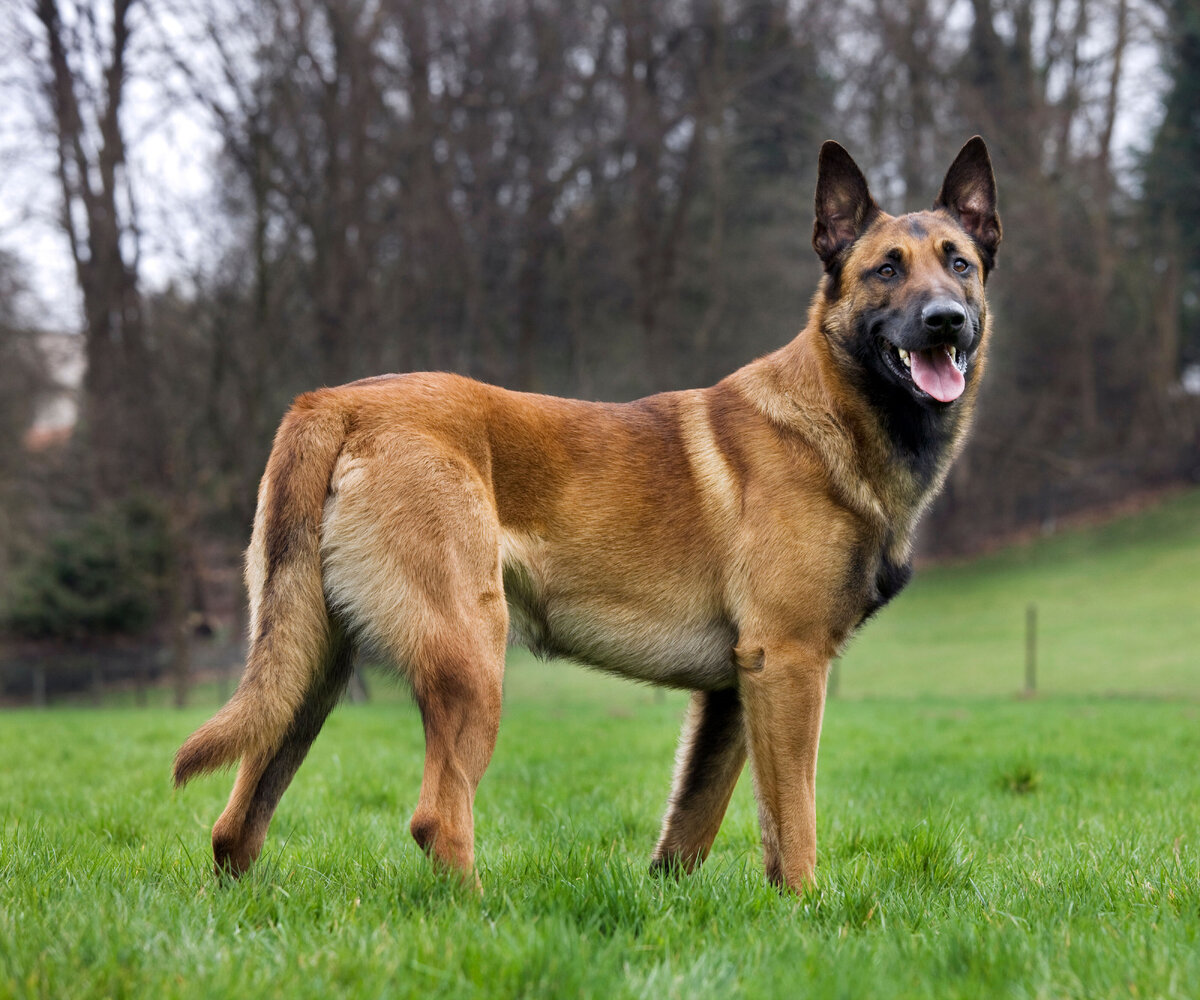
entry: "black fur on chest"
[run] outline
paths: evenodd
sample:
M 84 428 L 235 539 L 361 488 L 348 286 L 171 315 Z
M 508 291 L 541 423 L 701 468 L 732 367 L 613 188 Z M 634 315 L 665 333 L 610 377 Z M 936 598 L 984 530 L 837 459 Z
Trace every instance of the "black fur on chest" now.
M 893 561 L 885 547 L 880 551 L 863 551 L 855 561 L 851 574 L 850 587 L 857 600 L 858 610 L 856 627 L 860 626 L 894 598 L 908 583 L 913 573 L 911 559 L 901 563 Z
M 915 401 L 909 392 L 891 383 L 881 371 L 865 319 L 858 334 L 849 345 L 850 352 L 856 363 L 856 377 L 863 396 L 869 401 L 877 419 L 885 432 L 894 454 L 905 463 L 920 487 L 925 488 L 933 481 L 956 435 L 959 424 L 959 412 L 941 404 L 925 404 Z

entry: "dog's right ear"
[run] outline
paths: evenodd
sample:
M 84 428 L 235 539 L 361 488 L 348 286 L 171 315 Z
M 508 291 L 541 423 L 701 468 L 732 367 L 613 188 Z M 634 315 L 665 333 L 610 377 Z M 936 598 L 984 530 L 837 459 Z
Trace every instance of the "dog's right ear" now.
M 828 271 L 832 269 L 842 251 L 853 243 L 881 211 L 870 193 L 865 177 L 847 151 L 836 141 L 828 140 L 821 147 L 818 166 L 818 177 L 815 200 L 816 215 L 813 233 L 813 247 Z

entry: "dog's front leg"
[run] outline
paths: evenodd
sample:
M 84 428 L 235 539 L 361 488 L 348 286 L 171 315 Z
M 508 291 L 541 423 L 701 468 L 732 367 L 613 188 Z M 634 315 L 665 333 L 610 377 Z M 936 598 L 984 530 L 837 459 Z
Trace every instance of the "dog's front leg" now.
M 745 731 L 739 693 L 735 688 L 721 691 L 693 693 L 680 740 L 670 800 L 651 866 L 654 871 L 691 871 L 707 857 L 720 826 L 746 757 Z
M 816 853 L 815 783 L 818 747 L 825 698 L 828 657 L 823 651 L 798 642 L 739 649 L 738 658 L 742 667 L 740 687 L 745 714 L 749 751 L 762 832 L 766 876 L 772 883 L 796 891 L 813 881 Z

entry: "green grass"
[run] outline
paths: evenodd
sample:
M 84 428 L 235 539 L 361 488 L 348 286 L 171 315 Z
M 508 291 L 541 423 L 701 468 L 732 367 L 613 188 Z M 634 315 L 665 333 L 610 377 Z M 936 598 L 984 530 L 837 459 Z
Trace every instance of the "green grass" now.
M 1145 513 L 1085 530 L 1068 532 L 1028 545 L 1014 547 L 965 565 L 920 570 L 914 583 L 865 628 L 841 664 L 840 692 L 849 695 L 1003 695 L 1021 690 L 1024 676 L 1026 606 L 1033 602 L 1038 612 L 1038 691 L 1049 693 L 1200 695 L 1200 492 L 1184 493 Z
M 967 567 L 929 571 L 870 627 L 842 664 L 842 696 L 830 702 L 820 753 L 818 887 L 799 898 L 778 895 L 762 881 L 756 817 L 748 780 L 741 782 L 709 863 L 692 878 L 656 880 L 645 869 L 665 799 L 683 698 L 513 654 L 500 744 L 477 801 L 481 899 L 437 878 L 406 833 L 420 781 L 422 741 L 418 715 L 399 691 L 376 684 L 377 701 L 337 709 L 278 811 L 264 858 L 247 879 L 222 886 L 209 874 L 208 831 L 229 790 L 228 775 L 202 779 L 178 794 L 168 788 L 170 755 L 212 706 L 182 712 L 124 708 L 8 712 L 0 724 L 0 997 L 351 996 L 378 997 L 1166 997 L 1195 998 L 1200 989 L 1200 704 L 1200 629 L 1197 623 L 1200 495 L 1190 495 L 1125 524 L 1057 538 Z M 1024 702 L 1010 696 L 1021 684 L 1023 608 L 1037 599 L 1045 626 L 1044 687 L 1055 694 Z M 1104 697 L 1115 690 L 1180 697 Z

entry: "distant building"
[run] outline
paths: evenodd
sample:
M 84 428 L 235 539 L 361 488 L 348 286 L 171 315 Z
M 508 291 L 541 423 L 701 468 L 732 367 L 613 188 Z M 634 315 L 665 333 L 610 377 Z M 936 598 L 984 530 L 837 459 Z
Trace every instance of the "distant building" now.
M 51 388 L 42 395 L 32 423 L 24 437 L 25 447 L 31 451 L 40 451 L 54 446 L 68 439 L 77 421 L 82 382 L 86 366 L 83 337 L 75 334 L 42 332 L 37 335 L 37 346 L 46 363 L 46 368 L 51 380 Z

